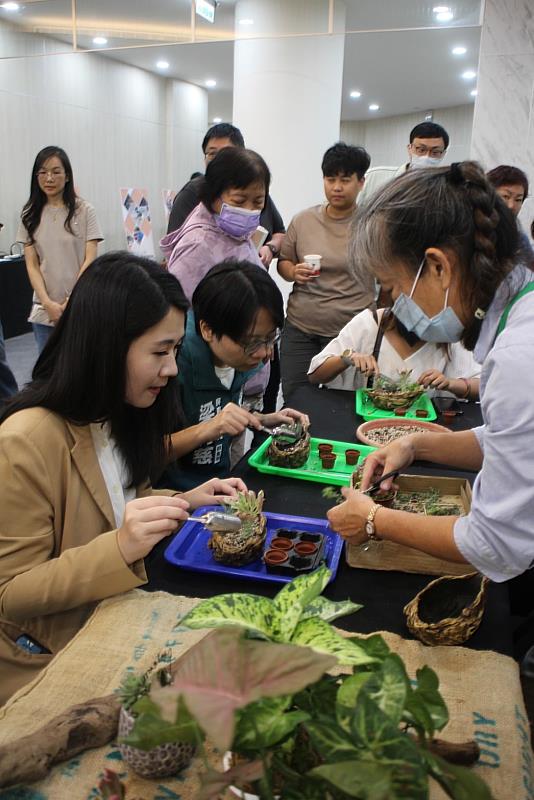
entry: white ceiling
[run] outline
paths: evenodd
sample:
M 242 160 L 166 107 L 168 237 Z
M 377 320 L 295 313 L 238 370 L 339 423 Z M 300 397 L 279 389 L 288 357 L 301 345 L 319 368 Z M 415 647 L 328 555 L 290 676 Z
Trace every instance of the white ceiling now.
M 342 120 L 360 120 L 473 102 L 470 92 L 476 81 L 465 82 L 459 75 L 466 69 L 477 69 L 480 32 L 480 0 L 446 0 L 455 17 L 447 26 L 438 24 L 432 11 L 438 0 L 344 0 L 347 31 L 366 31 L 346 34 L 343 85 Z M 156 62 L 162 58 L 171 64 L 164 75 L 202 85 L 210 78 L 217 80 L 217 88 L 210 89 L 209 116 L 231 119 L 233 74 L 234 0 L 220 0 L 213 26 L 196 17 L 196 37 L 204 42 L 191 42 L 191 0 L 77 0 L 75 34 L 80 49 L 96 49 L 91 39 L 97 35 L 107 36 L 108 42 L 101 54 L 157 73 Z M 51 36 L 73 47 L 72 0 L 26 0 L 15 14 L 0 9 L 0 18 L 34 32 Z M 467 47 L 466 56 L 454 57 L 450 50 L 458 44 Z M 361 91 L 363 96 L 356 101 L 348 97 L 352 88 Z M 370 112 L 367 107 L 372 101 L 380 104 L 380 112 Z M 246 28 L 248 35 L 257 35 L 251 26 Z

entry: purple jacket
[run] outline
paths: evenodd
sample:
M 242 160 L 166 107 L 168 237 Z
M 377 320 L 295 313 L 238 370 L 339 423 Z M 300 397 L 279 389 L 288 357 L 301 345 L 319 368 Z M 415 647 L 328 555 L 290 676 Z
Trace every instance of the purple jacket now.
M 185 294 L 190 302 L 195 288 L 211 267 L 228 258 L 249 261 L 264 269 L 254 245 L 250 239 L 245 237 L 234 237 L 225 233 L 217 226 L 213 214 L 208 211 L 203 203 L 199 203 L 179 229 L 164 236 L 160 242 L 160 246 L 167 259 L 169 271 L 179 280 Z
M 199 203 L 179 229 L 164 236 L 160 242 L 160 246 L 168 262 L 168 270 L 179 280 L 183 290 L 190 303 L 195 289 L 201 280 L 213 266 L 228 258 L 249 261 L 264 269 L 262 262 L 252 241 L 245 237 L 234 237 L 225 233 L 216 225 L 213 214 L 208 211 L 203 203 Z M 244 391 L 245 396 L 263 393 L 268 383 L 270 372 L 269 362 L 246 383 Z

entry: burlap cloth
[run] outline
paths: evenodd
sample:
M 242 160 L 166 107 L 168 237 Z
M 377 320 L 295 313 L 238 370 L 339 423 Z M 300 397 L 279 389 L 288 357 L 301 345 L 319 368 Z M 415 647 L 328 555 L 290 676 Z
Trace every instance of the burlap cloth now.
M 118 685 L 127 667 L 140 672 L 149 666 L 162 648 L 170 647 L 176 657 L 201 638 L 205 633 L 174 630 L 177 619 L 199 601 L 160 592 L 151 594 L 136 590 L 102 602 L 84 628 L 32 683 L 18 692 L 0 711 L 0 744 L 12 741 L 41 727 L 44 723 L 74 704 L 111 693 Z M 528 725 L 520 687 L 517 664 L 510 658 L 491 652 L 481 652 L 458 647 L 428 647 L 387 632 L 382 634 L 388 643 L 404 660 L 411 677 L 422 664 L 430 665 L 439 674 L 441 690 L 449 708 L 451 720 L 443 735 L 452 741 L 477 740 L 481 749 L 481 761 L 475 768 L 490 786 L 496 800 L 529 800 L 534 797 L 532 763 Z M 127 800 L 192 800 L 197 795 L 200 760 L 195 760 L 189 769 L 177 778 L 149 781 L 130 773 L 113 743 L 106 747 L 84 753 L 70 761 L 56 766 L 46 779 L 24 789 L 0 791 L 1 800 L 88 800 L 99 797 L 96 787 L 104 767 L 115 769 L 127 786 Z M 444 799 L 445 795 L 434 783 L 431 793 L 432 800 Z

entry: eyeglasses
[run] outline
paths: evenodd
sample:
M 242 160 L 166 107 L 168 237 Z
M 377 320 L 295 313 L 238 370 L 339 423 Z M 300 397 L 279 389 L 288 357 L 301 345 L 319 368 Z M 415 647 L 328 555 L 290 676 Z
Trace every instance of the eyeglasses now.
M 438 158 L 442 156 L 445 151 L 445 148 L 436 147 L 430 148 L 424 145 L 411 145 L 413 151 L 418 155 L 423 156 L 428 154 L 432 157 Z
M 281 333 L 278 329 L 275 334 L 265 339 L 246 342 L 238 342 L 243 349 L 246 355 L 252 355 L 257 352 L 261 348 L 265 348 L 269 350 L 272 350 L 280 340 Z
M 36 174 L 39 179 L 45 179 L 49 176 L 55 179 L 58 178 L 63 177 L 66 173 L 62 170 L 58 168 L 47 170 L 43 169 L 39 170 Z

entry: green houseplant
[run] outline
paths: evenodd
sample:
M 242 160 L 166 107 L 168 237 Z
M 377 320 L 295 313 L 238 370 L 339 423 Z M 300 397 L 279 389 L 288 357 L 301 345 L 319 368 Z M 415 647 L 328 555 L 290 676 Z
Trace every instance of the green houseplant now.
M 204 734 L 223 753 L 230 750 L 234 756 L 230 770 L 221 773 L 206 764 L 199 800 L 214 800 L 230 785 L 242 787 L 263 800 L 346 800 L 351 797 L 366 800 L 427 800 L 430 780 L 437 780 L 448 796 L 460 800 L 490 800 L 492 794 L 476 774 L 441 757 L 438 751 L 450 752 L 433 738 L 446 724 L 449 716 L 434 672 L 426 666 L 417 672 L 415 686 L 410 680 L 400 657 L 391 652 L 381 636 L 344 638 L 329 625 L 331 618 L 359 609 L 353 603 L 335 603 L 319 596 L 330 574 L 324 568 L 288 583 L 273 600 L 247 595 L 225 595 L 202 602 L 180 622 L 191 627 L 219 627 L 173 664 L 173 681 L 169 687 L 152 686 L 150 697 L 150 721 L 139 714 L 127 742 L 146 748 L 158 742 L 163 730 L 168 736 L 182 708 L 189 714 L 189 733 L 200 744 Z M 476 760 L 476 746 L 458 749 L 465 762 Z M 349 673 L 335 676 L 327 673 L 337 662 L 348 664 Z

